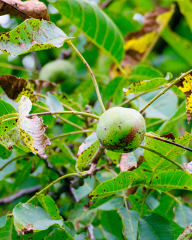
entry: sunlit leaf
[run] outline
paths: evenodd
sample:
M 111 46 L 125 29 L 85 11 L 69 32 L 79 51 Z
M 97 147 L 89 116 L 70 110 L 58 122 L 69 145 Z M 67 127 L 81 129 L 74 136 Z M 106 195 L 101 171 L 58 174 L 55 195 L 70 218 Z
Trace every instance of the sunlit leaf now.
M 27 204 L 20 203 L 16 205 L 13 210 L 14 222 L 15 228 L 18 233 L 19 234 L 23 234 L 29 233 L 34 230 L 45 230 L 50 226 L 57 224 L 60 226 L 64 225 L 63 224 L 63 220 L 51 220 L 51 218 L 49 214 L 43 209 L 40 207 L 36 207 L 30 203 L 28 204 Z
M 113 22 L 101 9 L 94 5 L 90 3 L 86 2 L 82 0 L 59 0 L 51 4 L 58 9 L 58 10 L 70 23 L 74 25 L 82 32 L 97 46 L 103 50 L 112 58 L 115 63 L 120 63 L 122 59 L 124 54 L 123 45 L 123 38 L 119 30 Z
M 174 189 L 179 189 L 192 191 L 192 176 L 183 171 L 179 170 L 175 170 L 169 169 L 171 170 L 163 171 L 162 171 L 155 175 L 152 181 L 151 187 L 155 189 L 157 189 L 161 191 L 168 191 Z
M 17 78 L 16 76 L 12 75 L 1 75 L 0 78 L 0 85 L 10 99 L 17 101 L 19 101 L 22 95 L 24 95 L 30 98 L 31 101 L 34 101 L 36 97 L 34 96 L 33 91 L 27 82 L 24 78 Z
M 42 20 L 42 21 L 35 19 L 28 19 L 9 32 L 0 34 L 1 41 L 0 44 L 0 50 L 1 50 L 8 53 L 13 56 L 15 56 L 26 53 L 48 49 L 53 48 L 58 48 L 62 46 L 64 42 L 69 40 L 72 38 L 70 38 L 60 29 L 53 23 Z
M 28 97 L 22 96 L 21 99 L 18 104 L 19 112 L 19 119 L 17 123 L 19 130 L 21 138 L 23 141 L 31 150 L 32 151 L 37 154 L 42 158 L 46 159 L 47 157 L 45 153 L 45 150 L 46 146 L 50 145 L 51 143 L 49 139 L 44 133 L 46 131 L 46 127 L 43 123 L 43 122 L 42 118 L 37 118 L 39 117 L 35 116 L 31 119 L 30 119 L 26 117 L 29 113 L 32 107 L 32 103 Z
M 95 190 L 92 191 L 89 195 L 92 201 L 93 200 L 96 198 L 101 198 L 106 197 L 121 191 L 130 187 L 132 182 L 137 181 L 141 183 L 142 180 L 143 182 L 143 179 L 133 172 L 129 172 L 129 171 L 127 172 L 121 172 L 116 178 L 109 180 L 106 181 L 97 186 Z
M 59 215 L 59 210 L 53 199 L 48 195 L 41 194 L 38 196 L 38 200 L 43 208 L 48 212 L 52 220 L 59 220 L 63 218 Z
M 146 136 L 145 139 L 145 146 L 147 146 L 149 148 L 156 150 L 165 156 L 173 160 L 175 160 L 177 156 L 181 155 L 185 151 L 184 149 L 171 144 L 154 139 Z M 154 153 L 147 150 L 144 150 L 144 154 L 145 160 L 149 163 L 150 167 L 154 169 L 157 168 L 157 171 L 159 171 L 169 166 L 171 163 L 166 160 L 158 155 Z M 192 135 L 186 132 L 184 136 L 176 138 L 174 141 L 176 143 L 186 146 L 188 146 L 189 143 L 192 139 Z

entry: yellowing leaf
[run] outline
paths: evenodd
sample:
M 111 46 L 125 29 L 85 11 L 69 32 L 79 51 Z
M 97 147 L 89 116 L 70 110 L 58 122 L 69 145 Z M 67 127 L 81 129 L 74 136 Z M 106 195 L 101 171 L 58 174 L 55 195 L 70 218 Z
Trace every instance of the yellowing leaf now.
M 125 56 L 121 63 L 121 66 L 126 74 L 130 74 L 132 67 L 136 65 L 141 62 L 144 58 L 146 58 L 152 49 L 154 45 L 160 36 L 162 31 L 164 28 L 168 23 L 172 16 L 174 12 L 174 7 L 173 5 L 170 9 L 163 7 L 157 7 L 152 11 L 147 13 L 144 18 L 144 23 L 142 27 L 139 31 L 130 33 L 125 38 L 124 48 L 126 52 Z M 118 68 L 118 67 L 113 64 L 110 70 L 110 75 L 113 79 L 114 78 L 118 76 L 122 74 L 121 73 Z
M 19 127 L 20 136 L 22 140 L 27 146 L 27 147 L 31 149 L 31 151 L 39 155 L 41 158 L 46 159 L 47 157 L 45 153 L 45 150 L 46 146 L 50 145 L 51 143 L 48 137 L 44 134 L 46 130 L 46 126 L 43 123 L 43 122 L 42 118 L 38 118 L 37 116 L 33 116 L 32 119 L 30 119 L 26 117 L 29 113 L 31 111 L 32 105 L 30 99 L 25 96 L 22 96 L 21 99 L 18 104 L 19 114 L 19 119 L 17 123 L 18 129 Z
M 188 123 L 190 123 L 192 114 L 192 71 L 191 69 L 191 73 L 186 76 L 182 78 L 181 79 L 177 85 L 178 89 L 179 89 L 185 94 L 186 102 L 186 112 Z

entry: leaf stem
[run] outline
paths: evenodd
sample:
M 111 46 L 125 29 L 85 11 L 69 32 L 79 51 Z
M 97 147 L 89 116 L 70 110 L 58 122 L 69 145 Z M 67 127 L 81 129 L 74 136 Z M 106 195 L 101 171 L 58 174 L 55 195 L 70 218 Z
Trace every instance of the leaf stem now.
M 86 130 L 75 131 L 73 132 L 66 133 L 56 136 L 52 138 L 50 138 L 51 141 L 55 139 L 67 136 L 77 134 L 91 132 L 95 131 L 93 130 L 86 129 Z
M 30 72 L 37 75 L 39 74 L 39 70 L 29 69 L 27 69 L 23 67 L 10 64 L 0 62 L 0 67 L 11 69 L 16 70 L 27 72 Z
M 0 172 L 1 171 L 8 165 L 12 162 L 20 158 L 29 156 L 29 154 L 24 154 L 19 156 L 18 156 L 10 160 L 0 168 Z
M 45 191 L 53 185 L 61 180 L 66 178 L 69 177 L 73 176 L 82 177 L 79 173 L 70 173 L 65 175 L 64 175 L 58 178 L 54 181 L 52 182 L 40 191 L 36 193 L 33 197 L 29 199 L 26 203 L 28 203 L 35 199 L 36 197 Z
M 145 136 L 158 140 L 171 144 L 184 149 L 189 151 L 192 152 L 192 149 L 191 149 L 187 147 L 174 142 L 168 140 L 154 135 L 147 133 L 145 133 Z
M 148 151 L 155 153 L 157 155 L 158 155 L 163 158 L 167 160 L 178 167 L 179 168 L 183 171 L 183 168 L 180 164 L 169 158 L 155 150 L 147 147 L 145 146 L 140 145 L 139 147 L 140 147 Z
M 134 100 L 143 95 L 147 93 L 146 92 L 142 92 L 144 93 L 141 93 L 135 96 L 134 98 L 125 100 L 125 101 L 120 104 L 119 107 L 121 107 L 130 102 L 133 100 Z
M 150 101 L 148 102 L 144 108 L 140 110 L 140 113 L 144 113 L 142 112 L 147 109 L 151 104 L 161 96 L 173 86 L 178 83 L 181 79 L 191 73 L 192 73 L 192 70 L 189 70 L 188 72 L 181 74 L 181 76 L 179 77 L 171 83 L 170 84 L 169 86 L 168 86 L 158 94 Z
M 64 114 L 69 114 L 80 115 L 93 118 L 95 119 L 99 119 L 99 116 L 94 115 L 89 113 L 84 112 L 72 111 L 48 111 L 50 112 L 35 113 L 27 115 L 28 118 L 34 116 L 40 116 L 49 115 Z
M 98 99 L 99 102 L 104 113 L 106 111 L 105 108 L 105 107 L 102 100 L 98 85 L 95 77 L 92 71 L 92 70 L 87 62 L 81 54 L 77 49 L 72 43 L 70 39 L 69 41 L 66 42 L 73 48 L 73 49 L 79 57 L 86 67 L 90 74 L 93 81 L 93 82 L 96 92 Z
M 1 121 L 0 123 L 13 120 L 16 119 L 20 118 L 18 117 L 11 117 L 13 118 L 8 118 Z

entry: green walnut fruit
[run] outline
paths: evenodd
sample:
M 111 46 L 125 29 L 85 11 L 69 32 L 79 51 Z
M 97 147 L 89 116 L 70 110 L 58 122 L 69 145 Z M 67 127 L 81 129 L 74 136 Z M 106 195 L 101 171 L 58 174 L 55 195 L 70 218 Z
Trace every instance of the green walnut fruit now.
M 141 114 L 137 111 L 133 109 L 129 108 L 117 107 L 113 107 L 108 110 L 102 114 L 99 120 L 96 131 L 98 139 L 102 145 L 107 149 L 116 152 L 131 152 L 138 148 L 142 142 L 144 138 L 146 130 L 146 125 L 145 120 Z
M 75 68 L 72 63 L 66 60 L 59 59 L 51 62 L 47 64 L 41 69 L 40 73 L 39 78 L 43 80 L 48 80 L 50 81 L 61 85 L 61 89 L 62 91 L 67 93 L 71 93 L 73 89 L 74 89 L 76 85 L 77 73 Z

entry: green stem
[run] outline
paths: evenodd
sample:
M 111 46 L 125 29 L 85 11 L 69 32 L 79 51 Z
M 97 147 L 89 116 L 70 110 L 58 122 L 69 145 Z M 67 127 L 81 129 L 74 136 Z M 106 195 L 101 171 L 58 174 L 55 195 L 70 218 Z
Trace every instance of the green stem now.
M 102 100 L 98 85 L 95 77 L 92 71 L 92 70 L 87 62 L 81 54 L 77 49 L 72 43 L 71 41 L 66 42 L 71 46 L 76 53 L 84 64 L 89 72 L 93 81 L 93 82 L 96 92 L 99 102 L 104 113 L 106 111 L 105 108 L 105 107 Z
M 9 161 L 4 165 L 0 168 L 0 172 L 1 171 L 8 165 L 12 162 L 20 158 L 29 156 L 29 154 L 24 154 L 19 156 L 18 156 L 14 158 Z
M 67 136 L 77 134 L 91 132 L 95 131 L 93 130 L 80 130 L 82 131 L 77 131 L 66 133 L 56 136 L 52 138 L 50 138 L 51 141 L 55 139 Z
M 126 104 L 127 104 L 132 101 L 145 94 L 147 93 L 145 92 L 143 93 L 141 93 L 135 96 L 134 98 L 125 100 L 124 102 L 119 105 L 119 107 L 121 107 L 125 105 Z
M 79 173 L 69 173 L 71 174 L 67 174 L 60 177 L 54 181 L 52 182 L 40 191 L 36 193 L 33 197 L 29 199 L 26 203 L 28 203 L 35 199 L 36 197 L 45 191 L 56 183 L 63 179 L 65 179 L 65 178 L 73 176 L 82 177 Z
M 184 149 L 189 151 L 192 152 L 192 149 L 191 149 L 187 147 L 174 142 L 168 140 L 154 135 L 147 133 L 145 133 L 145 136 L 158 140 L 164 142 L 171 144 Z
M 162 123 L 166 121 L 166 119 L 163 119 L 159 120 L 147 125 L 146 128 L 149 128 L 156 125 L 160 123 Z
M 144 113 L 142 112 L 147 109 L 151 104 L 161 96 L 173 86 L 179 82 L 182 78 L 186 76 L 192 72 L 192 70 L 187 71 L 189 72 L 184 73 L 178 78 L 171 83 L 169 83 L 171 84 L 167 87 L 153 98 L 150 102 L 146 104 L 146 105 L 142 110 L 141 108 L 140 113 Z
M 64 118 L 57 114 L 55 115 L 64 122 L 68 124 L 77 128 L 78 129 L 82 130 L 83 128 L 76 124 Z M 46 111 L 49 111 L 49 109 L 41 106 L 37 104 L 33 103 L 33 105 L 42 109 Z
M 182 170 L 183 170 L 183 168 L 180 164 L 169 158 L 155 150 L 152 149 L 145 146 L 140 145 L 139 147 L 140 147 L 148 151 L 155 153 L 155 154 L 160 156 L 160 157 L 165 159 L 169 161 L 170 162 L 175 165 Z
M 39 116 L 49 115 L 64 114 L 69 114 L 80 115 L 93 118 L 95 119 L 99 119 L 99 116 L 94 115 L 89 113 L 74 111 L 51 111 L 47 112 L 37 113 L 30 114 L 26 117 Z
M 148 193 L 150 189 L 149 187 L 148 190 L 147 188 L 143 199 L 141 210 L 140 213 L 140 219 L 142 217 L 143 213 L 146 200 Z
M 10 64 L 0 62 L 0 67 L 7 68 L 11 69 L 16 70 L 27 72 L 31 72 L 37 75 L 39 74 L 39 70 L 37 70 L 27 69 L 23 67 Z
M 18 117 L 11 117 L 13 118 L 8 118 L 1 121 L 0 123 L 13 120 L 16 119 L 20 118 Z
M 77 111 L 76 110 L 65 104 L 61 102 L 60 102 L 62 106 L 69 110 L 73 111 Z M 46 98 L 46 96 L 42 94 L 38 93 L 37 93 L 34 95 L 44 98 Z M 77 115 L 79 118 L 84 119 L 83 117 Z

